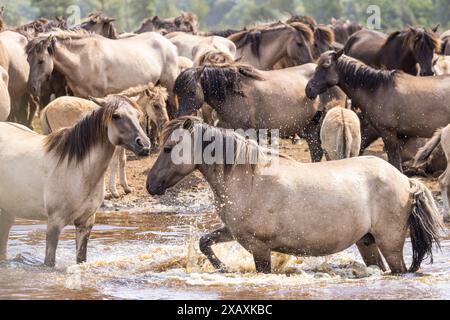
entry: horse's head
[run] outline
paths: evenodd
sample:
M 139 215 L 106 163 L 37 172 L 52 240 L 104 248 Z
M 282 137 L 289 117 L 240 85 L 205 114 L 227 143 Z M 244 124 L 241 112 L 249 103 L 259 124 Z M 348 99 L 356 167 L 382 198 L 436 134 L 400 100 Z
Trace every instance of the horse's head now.
M 28 88 L 31 93 L 36 96 L 40 95 L 41 87 L 43 83 L 49 80 L 54 68 L 53 56 L 55 48 L 56 38 L 52 35 L 44 36 L 38 37 L 30 41 L 27 45 L 26 50 L 28 57 L 27 57 L 30 67 L 28 83 Z
M 174 24 L 176 28 L 176 30 L 195 34 L 198 30 L 198 20 L 197 16 L 193 13 L 181 11 L 181 12 L 180 16 L 179 16 L 174 19 Z
M 325 52 L 333 49 L 333 43 L 335 40 L 334 33 L 332 29 L 324 25 L 317 25 L 314 30 L 314 40 L 313 51 L 314 55 L 317 59 L 321 54 Z
M 116 19 L 105 16 L 101 13 L 93 13 L 88 16 L 88 20 L 84 22 L 80 25 L 81 28 L 88 31 L 92 33 L 98 34 L 111 39 L 117 39 L 117 33 L 113 23 Z
M 192 117 L 183 117 L 172 121 L 167 124 L 163 132 L 163 147 L 155 163 L 148 174 L 146 185 L 147 191 L 152 195 L 163 195 L 167 189 L 173 186 L 186 176 L 195 170 L 196 166 L 194 159 L 194 145 L 194 128 L 199 119 Z
M 423 28 L 414 28 L 410 27 L 407 31 L 407 35 L 405 39 L 407 44 L 413 55 L 415 60 L 420 66 L 420 76 L 433 76 L 433 67 L 432 65 L 433 61 L 434 53 L 440 51 L 440 40 L 436 33 L 439 26 L 434 27 L 433 29 Z
M 161 130 L 165 124 L 169 121 L 166 102 L 168 95 L 167 90 L 160 86 L 151 86 L 143 91 L 143 92 L 138 99 L 137 102 L 142 109 L 149 120 L 156 124 L 157 127 Z
M 311 30 L 308 26 L 301 23 L 296 22 L 289 25 L 293 28 L 290 39 L 287 44 L 287 53 L 290 60 L 292 60 L 294 65 L 299 65 L 314 62 L 311 49 L 312 49 L 314 41 L 314 36 Z
M 332 87 L 338 84 L 339 80 L 339 73 L 337 69 L 337 63 L 338 59 L 343 55 L 343 51 L 336 52 L 332 51 L 329 51 L 322 54 L 318 61 L 318 65 L 312 78 L 308 83 L 306 87 L 306 93 L 307 97 L 311 99 L 315 99 L 318 95 L 323 93 Z
M 185 70 L 180 74 L 176 80 L 174 87 L 174 93 L 177 98 L 179 106 L 177 116 L 183 116 L 190 115 L 200 108 L 203 104 L 205 102 L 205 98 L 201 79 L 203 71 L 203 67 L 197 67 L 195 68 L 190 68 Z
M 136 155 L 145 156 L 149 155 L 151 144 L 150 146 L 150 141 L 140 125 L 140 118 L 142 114 L 136 103 L 126 97 L 117 95 L 112 95 L 103 99 L 99 98 L 89 98 L 94 102 L 101 107 L 105 109 L 102 125 L 107 126 L 107 133 L 108 139 L 113 145 L 123 147 L 135 153 Z

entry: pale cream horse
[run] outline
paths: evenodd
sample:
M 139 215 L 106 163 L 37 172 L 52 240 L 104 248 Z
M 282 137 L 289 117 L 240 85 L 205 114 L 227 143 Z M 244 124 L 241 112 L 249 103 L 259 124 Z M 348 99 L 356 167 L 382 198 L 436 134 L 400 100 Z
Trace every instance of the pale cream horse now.
M 84 31 L 57 31 L 37 37 L 28 43 L 27 47 L 28 59 L 30 66 L 29 88 L 35 94 L 39 94 L 42 82 L 50 75 L 54 68 L 64 75 L 75 96 L 86 98 L 90 96 L 103 97 L 109 94 L 116 94 L 126 89 L 151 82 L 166 87 L 169 95 L 169 114 L 174 113 L 176 109 L 176 102 L 172 93 L 175 80 L 179 73 L 176 47 L 168 40 L 159 34 L 152 32 L 140 34 L 132 37 L 114 40 L 97 35 L 89 34 Z
M 75 97 L 65 96 L 54 100 L 41 111 L 41 123 L 44 134 L 49 134 L 65 127 L 71 127 L 78 122 L 88 113 L 97 107 L 97 104 L 91 101 Z M 169 119 L 167 114 L 165 101 L 167 97 L 167 91 L 161 87 L 150 84 L 149 85 L 136 87 L 125 91 L 120 94 L 131 98 L 136 98 L 136 102 L 143 112 L 145 117 L 145 122 L 144 127 L 148 133 L 152 134 L 157 139 L 158 133 Z M 108 185 L 108 189 L 113 197 L 118 198 L 119 193 L 116 187 L 116 173 L 118 167 L 119 169 L 120 183 L 126 194 L 133 192 L 129 186 L 126 174 L 126 166 L 127 156 L 124 148 L 118 147 L 115 152 L 110 165 L 110 177 Z M 156 134 L 149 130 L 151 125 L 156 132 Z
M 317 163 L 300 163 L 288 157 L 258 146 L 255 142 L 228 130 L 217 128 L 201 123 L 197 118 L 185 117 L 169 122 L 164 133 L 165 141 L 163 150 L 147 176 L 147 189 L 151 195 L 160 195 L 198 168 L 213 190 L 217 207 L 217 213 L 225 226 L 200 238 L 200 249 L 208 258 L 214 267 L 225 271 L 225 265 L 217 258 L 212 249 L 212 245 L 224 242 L 237 241 L 253 255 L 257 272 L 271 272 L 271 251 L 294 255 L 321 256 L 333 254 L 346 249 L 356 243 L 367 266 L 377 265 L 384 270 L 383 255 L 393 273 L 406 273 L 407 269 L 403 257 L 403 249 L 408 230 L 410 230 L 413 253 L 413 261 L 410 272 L 417 271 L 426 255 L 432 255 L 432 242 L 438 243 L 443 224 L 430 191 L 421 182 L 407 178 L 386 161 L 375 157 L 364 157 Z M 195 159 L 195 155 L 204 155 L 199 159 Z M 203 143 L 196 143 L 200 138 Z
M 445 171 L 439 178 L 439 180 L 444 208 L 444 219 L 449 222 L 450 222 L 450 157 L 450 124 L 446 127 L 438 130 L 425 146 L 420 149 L 417 154 L 415 160 L 415 166 L 427 160 L 438 146 L 441 145 L 446 157 L 447 161 L 447 167 Z
M 9 231 L 16 218 L 39 220 L 47 220 L 47 227 L 45 265 L 54 267 L 57 246 L 60 233 L 66 225 L 74 223 L 76 230 L 76 261 L 80 263 L 86 261 L 87 243 L 94 223 L 96 211 L 102 203 L 104 196 L 104 175 L 117 146 L 125 147 L 136 154 L 145 156 L 149 154 L 150 143 L 139 123 L 140 111 L 134 102 L 127 98 L 119 96 L 113 96 L 106 99 L 96 101 L 103 106 L 94 110 L 73 127 L 62 129 L 48 136 L 40 135 L 20 125 L 9 123 L 0 123 L 0 174 L 1 178 L 0 189 L 0 258 L 5 260 Z
M 0 67 L 0 121 L 6 121 L 10 113 L 11 107 L 11 102 L 9 93 L 8 88 L 8 81 L 9 77 L 7 72 L 1 65 Z
M 324 119 L 321 127 L 320 136 L 322 146 L 325 156 L 328 161 L 337 160 L 359 156 L 361 144 L 361 138 L 360 121 L 356 113 L 351 110 L 340 107 L 335 107 L 328 111 Z

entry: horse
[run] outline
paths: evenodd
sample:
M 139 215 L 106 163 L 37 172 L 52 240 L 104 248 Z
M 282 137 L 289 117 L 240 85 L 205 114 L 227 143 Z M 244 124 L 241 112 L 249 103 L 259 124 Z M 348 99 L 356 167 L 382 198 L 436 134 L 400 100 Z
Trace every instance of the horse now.
M 328 161 L 337 160 L 359 156 L 361 141 L 360 121 L 357 115 L 351 110 L 340 107 L 335 107 L 327 112 L 321 127 L 320 134 L 321 143 L 325 156 Z
M 60 233 L 67 224 L 74 223 L 76 230 L 76 262 L 81 263 L 86 261 L 88 239 L 95 220 L 95 214 L 104 199 L 104 175 L 117 146 L 123 147 L 141 156 L 148 156 L 150 148 L 150 142 L 139 124 L 140 113 L 137 105 L 127 98 L 118 96 L 112 96 L 105 99 L 93 99 L 100 107 L 94 110 L 71 128 L 65 128 L 46 136 L 40 135 L 22 126 L 10 123 L 0 123 L 0 153 L 2 157 L 0 172 L 2 179 L 0 186 L 0 258 L 5 259 L 9 231 L 16 218 L 36 220 L 47 220 L 46 250 L 44 264 L 50 267 L 55 265 L 56 250 Z
M 248 30 L 245 30 L 227 37 L 236 44 L 237 50 L 236 56 L 237 60 L 243 63 L 249 64 L 260 70 L 271 70 L 281 60 L 285 60 L 288 67 L 314 62 L 311 50 L 314 40 L 314 36 L 311 30 L 307 25 L 300 23 L 293 23 L 289 24 L 279 23 L 269 25 L 265 25 Z
M 198 17 L 194 13 L 181 11 L 180 16 L 174 18 L 164 19 L 159 18 L 161 17 L 155 16 L 152 18 L 145 19 L 142 23 L 140 28 L 134 32 L 138 34 L 151 31 L 156 31 L 165 34 L 173 32 L 178 31 L 194 34 L 196 34 L 198 30 Z
M 342 18 L 338 19 L 333 18 L 331 21 L 331 25 L 330 26 L 332 29 L 334 33 L 336 41 L 337 42 L 341 44 L 345 44 L 348 40 L 350 36 L 359 31 L 363 29 L 361 25 L 358 23 L 351 22 L 350 20 Z
M 40 18 L 19 26 L 11 30 L 20 33 L 30 39 L 35 37 L 42 33 L 49 32 L 54 29 L 59 29 L 68 30 L 69 28 L 67 22 L 67 17 L 60 17 L 56 16 L 54 20 L 50 20 L 45 18 Z
M 306 95 L 310 98 L 314 98 L 328 89 L 336 85 L 341 88 L 354 104 L 360 108 L 363 114 L 374 128 L 381 135 L 389 158 L 389 162 L 401 171 L 400 138 L 429 138 L 433 136 L 435 130 L 450 123 L 450 107 L 447 102 L 450 98 L 450 75 L 431 77 L 415 77 L 401 71 L 379 70 L 372 68 L 357 60 L 343 55 L 343 50 L 338 53 L 331 51 L 325 53 L 320 57 L 316 71 L 306 87 Z
M 93 12 L 88 15 L 86 20 L 79 25 L 79 27 L 90 32 L 101 35 L 107 38 L 112 39 L 118 39 L 118 34 L 114 25 L 115 19 L 106 16 L 101 12 Z
M 441 43 L 441 47 L 440 54 L 445 55 L 450 55 L 450 30 L 448 30 L 443 33 L 442 33 L 440 37 Z
M 228 60 L 234 61 L 236 51 L 236 47 L 234 43 L 226 38 L 215 36 L 202 36 L 189 34 L 181 32 L 174 32 L 167 35 L 166 36 L 177 48 L 179 56 L 186 57 L 195 62 L 195 60 L 199 60 L 202 55 L 207 51 L 214 51 L 222 53 L 226 58 Z
M 176 103 L 172 93 L 173 85 L 178 74 L 177 56 L 176 47 L 168 40 L 155 32 L 150 32 L 132 37 L 114 40 L 81 31 L 57 31 L 39 36 L 28 43 L 26 50 L 30 67 L 30 74 L 28 83 L 29 89 L 34 95 L 39 95 L 42 83 L 51 73 L 55 69 L 65 76 L 68 85 L 75 95 L 82 98 L 90 96 L 103 96 L 120 92 L 134 86 L 143 85 L 150 82 L 159 84 L 167 88 L 169 95 L 169 115 L 173 115 L 176 110 Z
M 307 82 L 313 74 L 315 65 L 309 64 L 280 70 L 266 71 L 260 71 L 250 66 L 236 63 L 230 65 L 193 67 L 182 72 L 176 81 L 174 89 L 179 105 L 177 116 L 190 115 L 202 107 L 205 102 L 215 110 L 222 126 L 238 129 L 279 129 L 281 137 L 290 137 L 296 134 L 304 134 L 308 143 L 313 161 L 320 161 L 323 155 L 320 147 L 319 134 L 320 127 L 315 117 L 320 109 L 320 100 L 311 100 L 306 97 L 305 90 Z
M 0 9 L 0 32 L 1 32 L 7 29 L 7 25 L 4 19 L 4 7 L 3 5 Z
M 427 160 L 438 146 L 441 146 L 445 154 L 447 161 L 447 166 L 445 172 L 439 177 L 439 181 L 444 208 L 444 220 L 450 223 L 450 189 L 449 191 L 450 182 L 450 124 L 444 128 L 438 129 L 432 139 L 430 139 L 428 143 L 420 149 L 415 157 L 415 166 Z
M 29 66 L 26 57 L 25 49 L 27 42 L 27 38 L 19 33 L 9 30 L 7 30 L 0 33 L 0 44 L 6 50 L 2 50 L 3 67 L 8 73 L 9 80 L 8 83 L 8 88 L 11 104 L 11 111 L 8 119 L 11 121 L 17 122 L 31 127 L 29 109 L 28 109 L 30 102 L 32 102 L 31 96 L 27 93 L 27 85 L 29 70 Z M 7 67 L 4 66 L 7 62 Z
M 426 28 L 416 28 L 410 27 L 402 31 L 393 32 L 389 36 L 380 32 L 371 30 L 361 30 L 351 36 L 346 43 L 344 49 L 345 54 L 361 61 L 373 67 L 391 70 L 398 69 L 415 76 L 419 73 L 417 66 L 420 65 L 420 76 L 429 76 L 433 75 L 432 65 L 434 52 L 440 52 L 440 38 L 436 35 L 439 25 L 432 29 Z
M 226 266 L 216 257 L 211 245 L 235 240 L 253 255 L 257 272 L 271 273 L 271 251 L 294 255 L 321 256 L 333 254 L 346 249 L 356 243 L 367 266 L 375 265 L 384 271 L 383 255 L 392 273 L 407 273 L 403 255 L 403 249 L 408 227 L 410 231 L 414 258 L 409 272 L 417 272 L 425 255 L 432 255 L 432 243 L 439 245 L 439 236 L 444 227 L 430 191 L 421 182 L 407 178 L 387 162 L 375 157 L 365 157 L 318 163 L 301 163 L 267 148 L 261 147 L 233 131 L 209 126 L 192 117 L 185 117 L 169 122 L 164 131 L 164 146 L 147 177 L 146 190 L 152 195 L 162 195 L 167 190 L 198 168 L 213 190 L 218 215 L 223 223 L 223 227 L 201 237 L 199 241 L 199 248 L 217 270 L 226 271 Z M 212 161 L 208 157 L 212 152 L 223 151 L 222 156 Z M 173 160 L 179 152 L 183 153 L 183 161 Z M 195 155 L 204 155 L 196 161 Z

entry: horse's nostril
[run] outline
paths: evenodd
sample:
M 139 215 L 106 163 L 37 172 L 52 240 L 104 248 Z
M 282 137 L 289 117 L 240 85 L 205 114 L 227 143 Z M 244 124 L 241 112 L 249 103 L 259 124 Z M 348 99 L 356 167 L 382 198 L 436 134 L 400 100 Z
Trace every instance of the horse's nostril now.
M 144 145 L 141 138 L 137 138 L 136 140 L 136 144 L 141 147 L 144 147 Z

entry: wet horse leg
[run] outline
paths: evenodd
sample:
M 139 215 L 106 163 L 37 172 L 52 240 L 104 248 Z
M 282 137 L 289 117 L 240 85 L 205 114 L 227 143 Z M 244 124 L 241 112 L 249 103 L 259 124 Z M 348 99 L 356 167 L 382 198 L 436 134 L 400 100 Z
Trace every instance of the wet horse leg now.
M 359 251 L 367 267 L 375 265 L 379 267 L 382 271 L 386 271 L 385 265 L 383 261 L 377 245 L 372 235 L 368 234 L 356 243 Z
M 306 127 L 303 132 L 302 136 L 306 139 L 310 152 L 312 161 L 315 162 L 319 162 L 322 160 L 323 154 L 323 150 L 321 145 L 320 136 L 320 123 L 317 123 L 317 121 L 310 121 L 310 122 Z
M 199 241 L 199 247 L 200 251 L 204 254 L 215 268 L 222 272 L 226 272 L 226 267 L 217 257 L 212 249 L 212 245 L 219 243 L 234 241 L 234 239 L 232 235 L 226 227 L 223 227 L 201 237 Z
M 79 219 L 74 222 L 76 229 L 76 262 L 81 263 L 85 262 L 87 258 L 87 246 L 88 242 L 95 220 L 95 213 L 87 218 Z
M 401 161 L 400 146 L 396 131 L 388 130 L 384 131 L 381 132 L 383 132 L 383 136 L 382 137 L 388 156 L 389 162 L 401 172 L 403 172 L 401 164 Z
M 450 182 L 450 175 L 448 171 L 448 167 L 447 169 L 439 178 L 440 187 L 441 191 L 441 196 L 443 201 L 444 217 L 444 221 L 449 222 L 450 220 L 450 204 L 449 206 L 450 200 L 449 184 Z
M 393 274 L 402 274 L 408 272 L 404 261 L 403 252 L 404 245 L 406 236 L 403 232 L 399 232 L 398 230 L 390 230 L 386 229 L 382 231 L 383 235 L 379 236 L 375 235 L 375 240 L 390 269 Z M 397 234 L 395 237 L 395 232 Z
M 56 214 L 51 215 L 53 216 L 49 216 L 47 228 L 46 241 L 46 248 L 44 264 L 49 267 L 54 267 L 56 258 L 56 251 L 59 240 L 60 235 L 62 230 L 67 223 L 61 219 L 60 215 Z
M 11 228 L 14 223 L 15 219 L 13 216 L 9 215 L 4 211 L 0 210 L 0 261 L 1 261 L 6 259 L 7 247 L 8 240 L 9 234 Z
M 128 194 L 132 192 L 131 188 L 129 187 L 126 174 L 126 164 L 127 160 L 126 151 L 124 148 L 120 148 L 119 155 L 119 163 L 120 181 L 121 185 L 123 188 L 126 194 Z
M 267 274 L 271 273 L 271 250 L 263 248 L 257 250 L 253 250 L 253 252 L 252 252 L 255 265 L 257 273 L 263 273 Z

